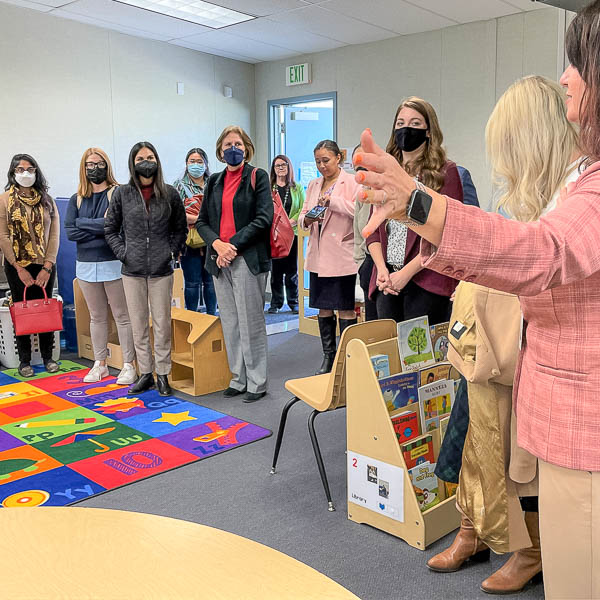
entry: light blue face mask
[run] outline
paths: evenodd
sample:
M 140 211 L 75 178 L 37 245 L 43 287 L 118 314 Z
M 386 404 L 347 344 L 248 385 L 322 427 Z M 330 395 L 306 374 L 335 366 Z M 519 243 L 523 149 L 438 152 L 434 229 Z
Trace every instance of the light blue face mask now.
M 189 175 L 195 178 L 199 178 L 203 176 L 206 170 L 206 166 L 203 162 L 202 164 L 196 163 L 192 163 L 187 166 L 187 168 Z

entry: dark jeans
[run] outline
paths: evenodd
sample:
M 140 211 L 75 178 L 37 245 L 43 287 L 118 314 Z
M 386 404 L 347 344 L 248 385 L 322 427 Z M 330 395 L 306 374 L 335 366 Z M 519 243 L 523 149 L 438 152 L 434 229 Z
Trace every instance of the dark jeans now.
M 271 299 L 270 306 L 280 309 L 284 303 L 284 277 L 287 303 L 290 308 L 298 305 L 298 262 L 297 258 L 298 252 L 298 238 L 295 237 L 291 248 L 290 253 L 286 258 L 272 259 L 271 284 Z
M 184 290 L 185 306 L 187 310 L 198 311 L 203 302 L 206 307 L 207 314 L 216 315 L 217 301 L 212 277 L 205 267 L 205 248 L 194 249 L 187 246 L 180 260 L 184 277 Z
M 451 304 L 448 297 L 435 294 L 423 289 L 411 280 L 398 296 L 386 295 L 381 292 L 377 293 L 376 301 L 378 318 L 382 319 L 389 318 L 399 322 L 427 315 L 431 325 L 449 321 L 451 308 Z
M 18 276 L 17 270 L 7 262 L 5 262 L 5 272 L 10 290 L 14 301 L 22 301 L 25 286 Z M 43 361 L 51 360 L 53 351 L 55 332 L 38 333 L 40 351 Z M 25 335 L 21 336 L 16 336 L 16 342 L 20 363 L 29 364 L 31 360 L 31 339 L 30 335 Z M 27 291 L 27 299 L 39 299 L 44 297 L 43 290 L 39 286 L 33 285 Z M 46 286 L 47 294 L 51 296 L 54 285 L 56 270 L 54 266 Z M 41 270 L 43 265 L 32 264 L 24 268 L 32 275 L 34 280 Z
M 365 258 L 358 271 L 360 285 L 364 293 L 365 299 L 365 320 L 368 321 L 379 319 L 378 315 L 376 302 L 369 298 L 369 289 L 374 263 L 370 254 L 367 253 Z

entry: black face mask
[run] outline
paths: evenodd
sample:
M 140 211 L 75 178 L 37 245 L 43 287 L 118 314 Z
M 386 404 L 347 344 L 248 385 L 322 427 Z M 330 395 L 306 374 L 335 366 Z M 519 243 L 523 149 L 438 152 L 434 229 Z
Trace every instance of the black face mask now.
M 147 178 L 151 178 L 156 172 L 158 168 L 157 162 L 153 161 L 143 160 L 143 161 L 137 163 L 136 162 L 134 168 L 137 175 Z
M 427 139 L 427 130 L 410 127 L 401 127 L 403 128 L 396 129 L 394 133 L 395 144 L 400 149 L 407 152 L 412 152 L 421 146 Z
M 86 175 L 89 181 L 94 184 L 101 184 L 106 180 L 107 176 L 107 168 L 105 167 L 103 168 L 97 167 L 93 169 L 86 169 Z

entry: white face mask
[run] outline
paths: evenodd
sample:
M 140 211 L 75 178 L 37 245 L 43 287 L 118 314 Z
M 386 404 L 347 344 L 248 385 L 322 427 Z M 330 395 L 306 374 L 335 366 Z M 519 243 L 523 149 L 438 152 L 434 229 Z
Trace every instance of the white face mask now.
M 31 174 L 26 171 L 22 173 L 15 173 L 15 179 L 20 186 L 25 187 L 29 187 L 33 186 L 36 180 L 36 174 Z

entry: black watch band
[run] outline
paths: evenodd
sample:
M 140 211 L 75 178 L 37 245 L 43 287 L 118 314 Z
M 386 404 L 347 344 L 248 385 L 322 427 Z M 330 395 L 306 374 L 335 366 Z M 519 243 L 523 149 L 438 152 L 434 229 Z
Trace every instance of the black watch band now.
M 41 268 L 49 274 L 52 274 L 52 268 L 48 268 L 45 266 L 44 266 Z

